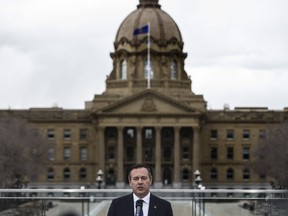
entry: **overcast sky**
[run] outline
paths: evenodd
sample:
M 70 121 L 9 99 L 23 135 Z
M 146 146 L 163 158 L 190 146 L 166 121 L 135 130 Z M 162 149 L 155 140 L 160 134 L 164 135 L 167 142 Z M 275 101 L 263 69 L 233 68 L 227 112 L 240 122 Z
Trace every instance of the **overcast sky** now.
M 95 94 L 101 94 L 105 89 L 105 79 L 112 69 L 112 61 L 109 54 L 114 51 L 113 44 L 117 31 L 121 23 L 131 12 L 135 10 L 140 0 L 108 0 L 104 1 L 94 0 L 0 0 L 0 109 L 26 109 L 32 107 L 50 107 L 54 105 L 68 109 L 84 108 L 84 102 L 91 100 Z M 288 0 L 158 0 L 164 10 L 173 18 L 180 28 L 184 42 L 184 52 L 188 53 L 185 65 L 185 69 L 192 79 L 192 91 L 197 94 L 203 95 L 208 104 L 208 109 L 222 109 L 224 104 L 228 104 L 232 108 L 241 106 L 262 106 L 278 110 L 288 106 Z

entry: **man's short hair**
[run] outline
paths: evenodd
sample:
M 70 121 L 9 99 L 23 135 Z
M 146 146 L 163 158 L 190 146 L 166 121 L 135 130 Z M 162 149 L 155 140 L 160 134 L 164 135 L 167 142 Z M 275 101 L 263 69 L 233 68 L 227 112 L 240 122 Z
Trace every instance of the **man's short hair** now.
M 150 167 L 144 164 L 136 164 L 134 165 L 129 168 L 128 179 L 130 182 L 131 178 L 131 171 L 135 169 L 144 168 L 146 168 L 148 172 L 149 178 L 152 179 L 152 173 L 150 168 L 148 168 Z

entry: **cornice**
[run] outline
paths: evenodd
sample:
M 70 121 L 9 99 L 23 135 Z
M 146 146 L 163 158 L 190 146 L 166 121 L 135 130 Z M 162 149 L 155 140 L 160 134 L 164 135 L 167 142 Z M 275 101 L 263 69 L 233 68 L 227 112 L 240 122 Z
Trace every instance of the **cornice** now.
M 205 117 L 205 121 L 211 123 L 217 123 L 215 122 L 224 123 L 244 123 L 242 122 L 251 123 L 264 123 L 271 122 L 277 123 L 288 120 L 288 112 L 282 111 L 274 111 L 270 110 L 264 111 L 258 112 L 260 111 L 241 111 L 237 110 L 221 111 L 211 111 L 211 110 L 206 113 Z
M 18 110 L 1 110 L 0 113 L 0 117 L 13 117 L 26 119 L 31 122 L 90 122 L 91 120 L 90 116 L 90 112 L 85 110 L 76 110 L 54 109 L 46 109 L 42 108 L 44 109 L 40 109 Z

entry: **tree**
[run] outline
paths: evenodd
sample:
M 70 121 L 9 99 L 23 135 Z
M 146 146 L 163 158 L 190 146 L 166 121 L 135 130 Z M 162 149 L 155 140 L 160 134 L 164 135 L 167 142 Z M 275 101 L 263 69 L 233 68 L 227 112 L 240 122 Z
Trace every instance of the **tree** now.
M 34 128 L 28 124 L 25 120 L 17 118 L 11 117 L 5 117 L 0 119 L 0 186 L 1 188 L 14 187 L 21 187 L 24 179 L 25 178 L 33 176 L 37 176 L 39 172 L 44 166 L 47 159 L 48 143 L 40 133 Z
M 288 186 L 288 174 L 287 170 L 288 164 L 288 122 L 284 122 L 277 126 L 268 128 L 265 137 L 261 138 L 254 153 L 257 159 L 254 164 L 255 171 L 261 175 L 268 176 L 274 179 L 277 185 L 283 188 Z

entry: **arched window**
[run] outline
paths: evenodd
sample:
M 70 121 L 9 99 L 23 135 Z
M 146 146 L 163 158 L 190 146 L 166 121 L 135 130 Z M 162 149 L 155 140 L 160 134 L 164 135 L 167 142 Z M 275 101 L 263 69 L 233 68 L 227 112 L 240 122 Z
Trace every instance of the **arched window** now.
M 233 180 L 234 176 L 234 172 L 232 168 L 228 168 L 230 169 L 227 169 L 226 178 L 229 180 Z
M 168 185 L 172 184 L 172 174 L 170 169 L 169 168 L 165 168 L 163 172 L 163 183 L 164 185 Z
M 106 181 L 107 185 L 115 185 L 116 181 L 116 176 L 115 172 L 113 168 L 110 168 L 108 171 L 107 175 L 106 178 L 107 176 Z
M 147 59 L 145 62 L 144 69 L 144 75 L 145 79 L 148 79 L 148 71 L 150 71 L 150 79 L 153 79 L 154 75 L 153 70 L 153 63 L 154 62 L 150 61 L 150 67 L 149 67 Z
M 170 66 L 171 80 L 176 80 L 177 78 L 177 62 L 175 61 L 173 61 Z
M 49 168 L 47 172 L 47 179 L 50 180 L 54 179 L 54 169 L 53 168 Z
M 79 178 L 82 179 L 86 179 L 87 175 L 87 173 L 86 168 L 81 168 L 79 172 Z
M 70 169 L 69 168 L 65 168 L 63 171 L 63 179 L 66 180 L 70 179 Z
M 127 64 L 126 60 L 122 60 L 121 62 L 120 77 L 121 80 L 126 80 L 127 78 Z

